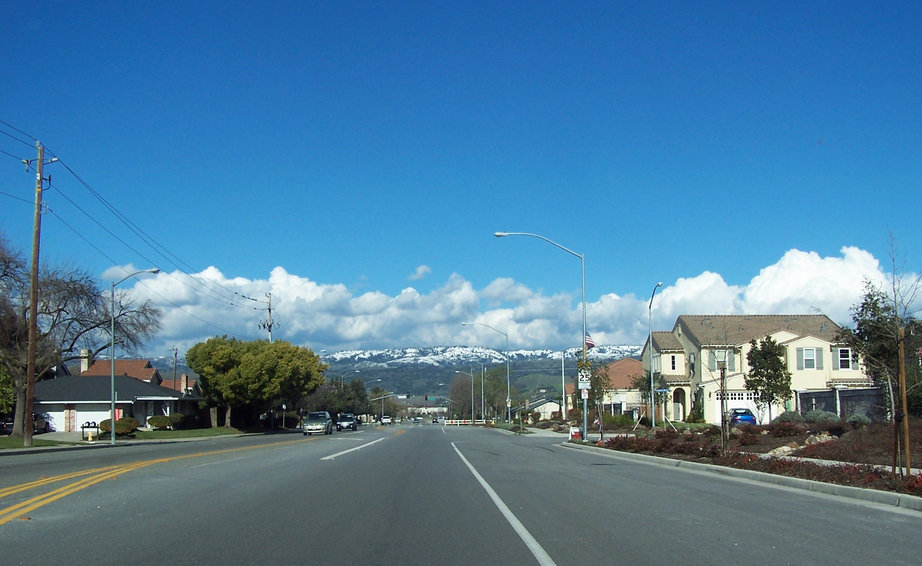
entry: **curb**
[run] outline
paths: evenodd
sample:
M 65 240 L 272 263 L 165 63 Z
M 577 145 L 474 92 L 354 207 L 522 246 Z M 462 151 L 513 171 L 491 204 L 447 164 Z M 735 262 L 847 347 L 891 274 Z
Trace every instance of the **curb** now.
M 612 450 L 588 445 L 565 442 L 561 445 L 569 449 L 591 451 L 610 458 L 630 460 L 647 464 L 686 469 L 692 471 L 716 474 L 733 478 L 755 481 L 822 494 L 838 496 L 870 503 L 887 505 L 922 512 L 922 497 L 884 491 L 833 484 L 760 472 L 667 458 Z

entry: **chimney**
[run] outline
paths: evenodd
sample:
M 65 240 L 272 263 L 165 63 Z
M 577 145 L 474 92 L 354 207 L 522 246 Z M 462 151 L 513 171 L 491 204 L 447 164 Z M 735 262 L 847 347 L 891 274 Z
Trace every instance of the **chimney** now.
M 80 370 L 81 374 L 85 372 L 89 369 L 89 349 L 80 349 Z
M 181 394 L 185 394 L 187 390 L 187 382 L 188 378 L 187 374 L 183 373 L 181 376 L 180 385 L 180 390 Z

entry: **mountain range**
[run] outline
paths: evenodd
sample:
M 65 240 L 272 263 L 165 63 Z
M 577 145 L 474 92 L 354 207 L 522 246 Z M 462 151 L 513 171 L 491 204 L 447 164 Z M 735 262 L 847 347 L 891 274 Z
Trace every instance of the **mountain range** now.
M 349 350 L 329 353 L 321 350 L 321 361 L 329 366 L 325 376 L 329 382 L 350 382 L 355 379 L 363 379 L 369 387 L 377 386 L 396 393 L 414 396 L 443 394 L 458 373 L 478 375 L 482 372 L 501 371 L 505 375 L 504 351 L 483 347 L 455 346 L 439 346 L 419 348 L 397 348 L 377 350 Z M 563 355 L 564 374 L 568 380 L 575 376 L 577 359 L 582 350 L 574 349 L 565 350 L 510 350 L 508 354 L 511 385 L 524 394 L 533 396 L 540 391 L 559 391 L 561 386 L 561 356 Z M 588 350 L 587 356 L 595 366 L 626 357 L 639 358 L 643 345 L 599 345 Z M 170 357 L 149 358 L 165 379 L 173 378 L 174 359 Z M 178 358 L 176 366 L 177 375 L 185 373 L 195 378 L 195 373 L 186 366 L 184 358 Z

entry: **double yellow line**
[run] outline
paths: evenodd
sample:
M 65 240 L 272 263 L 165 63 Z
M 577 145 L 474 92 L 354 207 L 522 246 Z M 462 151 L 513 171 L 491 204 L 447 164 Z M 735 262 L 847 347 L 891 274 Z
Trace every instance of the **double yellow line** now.
M 34 510 L 98 483 L 151 465 L 185 459 L 272 447 L 299 442 L 305 442 L 311 439 L 300 439 L 296 441 L 284 441 L 254 446 L 210 451 L 178 456 L 96 468 L 49 477 L 45 477 L 38 480 L 0 489 L 0 499 L 31 490 L 35 490 L 51 486 L 57 483 L 77 479 L 75 481 L 8 507 L 0 509 L 0 526 L 18 518 L 27 518 L 27 514 Z
M 162 459 L 117 466 L 111 466 L 86 470 L 45 478 L 27 483 L 0 489 L 0 499 L 19 493 L 52 485 L 56 483 L 77 478 L 84 478 L 77 481 L 31 498 L 6 508 L 0 510 L 0 526 L 16 518 L 24 518 L 31 511 L 98 483 L 147 466 L 167 460 Z

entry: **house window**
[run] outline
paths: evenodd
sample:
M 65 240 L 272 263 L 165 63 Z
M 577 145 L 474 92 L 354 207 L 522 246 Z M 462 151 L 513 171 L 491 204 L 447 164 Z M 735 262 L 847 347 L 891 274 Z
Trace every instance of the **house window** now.
M 852 365 L 851 348 L 840 348 L 838 351 L 839 356 L 838 363 L 838 368 L 847 370 L 852 369 Z
M 797 358 L 796 358 L 798 370 L 823 370 L 823 362 L 822 349 L 818 348 L 797 348 L 796 351 Z
M 677 369 L 677 357 L 676 355 L 672 355 L 670 356 L 671 362 L 671 370 L 674 371 Z
M 803 348 L 803 369 L 816 369 L 815 349 L 811 348 Z

